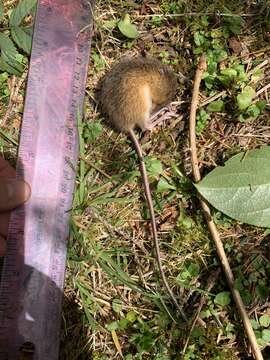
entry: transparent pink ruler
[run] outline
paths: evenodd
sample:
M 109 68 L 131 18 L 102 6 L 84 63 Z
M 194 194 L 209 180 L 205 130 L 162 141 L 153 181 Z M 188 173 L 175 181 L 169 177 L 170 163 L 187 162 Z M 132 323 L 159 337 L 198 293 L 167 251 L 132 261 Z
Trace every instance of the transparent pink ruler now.
M 24 179 L 31 184 L 32 194 L 29 202 L 13 212 L 8 237 L 8 248 L 2 271 L 0 290 L 0 360 L 13 360 L 24 359 L 26 354 L 31 355 L 31 359 L 40 360 L 58 360 L 59 335 L 61 320 L 61 307 L 65 268 L 69 216 L 72 204 L 78 148 L 77 129 L 77 115 L 82 112 L 82 108 L 89 55 L 94 1 L 84 0 L 40 0 L 37 6 L 32 51 L 17 166 L 17 177 Z

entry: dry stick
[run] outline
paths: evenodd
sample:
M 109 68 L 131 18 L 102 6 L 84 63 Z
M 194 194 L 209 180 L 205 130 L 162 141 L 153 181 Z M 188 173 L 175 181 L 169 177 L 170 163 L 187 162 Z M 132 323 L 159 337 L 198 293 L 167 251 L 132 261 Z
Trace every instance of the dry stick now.
M 258 70 L 262 68 L 267 65 L 268 65 L 269 61 L 267 58 L 266 60 L 265 60 L 261 63 L 250 70 L 247 74 L 248 77 L 254 73 Z
M 199 107 L 203 107 L 207 105 L 221 97 L 227 93 L 226 89 L 225 91 L 224 89 L 223 91 L 215 95 L 208 98 L 199 104 Z
M 199 196 L 200 203 L 210 232 L 214 241 L 219 258 L 229 286 L 243 323 L 254 356 L 256 360 L 263 360 L 263 357 L 259 347 L 249 319 L 239 292 L 235 287 L 234 277 L 231 269 L 218 232 L 210 212 L 210 209 L 204 200 Z M 196 112 L 198 105 L 199 88 L 203 72 L 207 69 L 205 56 L 202 54 L 198 65 L 195 78 L 190 113 L 189 125 L 190 129 L 189 138 L 190 136 L 190 145 L 193 174 L 196 183 L 201 180 L 198 164 L 195 129 L 196 119 Z
M 262 93 L 266 91 L 270 88 L 270 83 L 266 85 L 262 88 L 256 93 L 256 97 L 257 97 Z
M 152 17 L 164 17 L 162 18 L 171 17 L 173 18 L 176 17 L 199 16 L 203 16 L 207 15 L 212 16 L 218 15 L 218 16 L 237 17 L 241 16 L 242 17 L 251 17 L 255 16 L 255 14 L 249 13 L 242 13 L 238 15 L 226 13 L 214 12 L 185 12 L 187 13 L 169 14 L 164 14 L 158 13 L 141 15 L 137 15 L 137 17 L 151 18 Z

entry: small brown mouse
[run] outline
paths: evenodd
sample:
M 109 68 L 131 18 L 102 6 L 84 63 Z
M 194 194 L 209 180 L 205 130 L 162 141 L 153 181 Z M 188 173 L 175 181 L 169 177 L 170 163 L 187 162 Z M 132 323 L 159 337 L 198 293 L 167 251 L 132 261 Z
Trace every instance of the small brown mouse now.
M 141 57 L 125 58 L 115 65 L 105 76 L 102 83 L 100 95 L 100 100 L 102 111 L 106 116 L 110 122 L 118 131 L 126 133 L 131 139 L 135 147 L 140 163 L 140 167 L 147 201 L 150 213 L 157 262 L 162 280 L 172 300 L 184 319 L 187 319 L 181 307 L 178 303 L 168 283 L 162 267 L 156 223 L 151 193 L 141 147 L 133 129 L 139 127 L 142 131 L 153 128 L 155 124 L 151 122 L 151 114 L 168 104 L 172 99 L 176 92 L 177 86 L 177 80 L 175 75 L 168 67 L 151 57 Z

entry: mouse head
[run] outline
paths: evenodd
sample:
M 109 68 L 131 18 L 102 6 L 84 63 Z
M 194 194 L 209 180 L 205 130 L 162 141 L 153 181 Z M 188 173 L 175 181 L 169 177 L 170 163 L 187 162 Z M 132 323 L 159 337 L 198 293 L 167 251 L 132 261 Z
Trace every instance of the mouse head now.
M 153 81 L 151 83 L 151 92 L 153 104 L 158 107 L 164 106 L 170 102 L 173 98 L 175 96 L 178 85 L 176 76 L 170 68 L 164 65 L 160 65 L 157 70 L 157 75 L 153 77 Z

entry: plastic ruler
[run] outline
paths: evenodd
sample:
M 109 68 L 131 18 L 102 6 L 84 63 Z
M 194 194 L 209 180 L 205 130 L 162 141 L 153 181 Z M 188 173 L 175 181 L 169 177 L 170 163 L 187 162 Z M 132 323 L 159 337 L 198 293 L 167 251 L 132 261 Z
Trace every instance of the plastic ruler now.
M 8 238 L 7 253 L 4 259 L 0 289 L 0 360 L 15 360 L 27 358 L 38 360 L 58 360 L 58 354 L 61 318 L 61 307 L 64 280 L 67 244 L 69 215 L 71 210 L 78 150 L 77 127 L 77 116 L 82 110 L 90 48 L 94 1 L 84 0 L 40 0 L 37 5 L 30 65 L 17 165 L 17 177 L 25 179 L 31 186 L 32 192 L 30 201 L 12 213 Z

